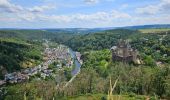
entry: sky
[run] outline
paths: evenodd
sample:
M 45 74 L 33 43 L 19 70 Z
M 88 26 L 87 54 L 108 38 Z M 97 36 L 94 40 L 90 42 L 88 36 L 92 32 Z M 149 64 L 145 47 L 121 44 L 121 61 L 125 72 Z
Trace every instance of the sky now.
M 0 28 L 93 28 L 112 27 L 131 26 L 138 25 L 161 24 L 170 24 L 170 0 L 0 0 Z

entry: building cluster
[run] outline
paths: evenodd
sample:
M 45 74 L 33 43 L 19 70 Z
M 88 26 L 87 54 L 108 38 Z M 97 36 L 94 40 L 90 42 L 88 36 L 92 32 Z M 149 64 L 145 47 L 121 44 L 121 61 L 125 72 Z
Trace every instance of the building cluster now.
M 63 64 L 67 67 L 71 67 L 73 65 L 73 61 L 71 56 L 69 52 L 69 49 L 66 47 L 62 45 L 61 45 L 56 48 L 46 48 L 44 52 L 44 60 L 47 61 L 56 61 L 61 62 L 56 66 L 59 66 L 61 68 L 62 67 L 61 63 L 65 63 Z
M 81 53 L 80 52 L 76 52 L 76 57 L 80 64 L 84 63 L 83 62 L 83 60 L 81 58 Z
M 137 50 L 132 49 L 128 42 L 129 41 L 121 40 L 120 40 L 117 45 L 112 47 L 111 49 L 112 53 L 112 60 L 115 61 L 120 61 L 130 63 L 128 62 L 133 62 L 137 64 L 141 64 L 140 63 L 138 52 Z
M 53 74 L 52 72 L 53 71 L 46 68 L 43 66 L 44 64 L 41 65 L 39 65 L 37 66 L 32 68 L 28 68 L 21 71 L 22 72 L 17 72 L 9 73 L 5 75 L 5 79 L 4 82 L 13 83 L 18 83 L 23 82 L 29 80 L 30 77 L 35 75 L 39 73 L 40 73 L 41 78 L 44 78 Z
M 4 80 L 0 80 L 0 86 L 1 86 L 7 83 L 6 82 L 5 80 Z
M 29 80 L 30 77 L 35 75 L 39 73 L 39 74 L 41 78 L 45 78 L 49 76 L 53 76 L 54 74 L 53 75 L 53 70 L 48 69 L 48 66 L 54 62 L 57 61 L 61 62 L 55 67 L 58 68 L 56 67 L 61 68 L 62 68 L 62 64 L 60 63 L 64 63 L 66 67 L 71 67 L 73 65 L 73 61 L 69 52 L 69 49 L 66 47 L 62 45 L 61 45 L 56 48 L 46 48 L 44 51 L 44 62 L 41 64 L 37 66 L 32 68 L 28 68 L 23 70 L 19 72 L 17 72 L 9 73 L 5 74 L 5 78 L 4 80 L 0 80 L 0 85 L 2 85 L 6 83 L 6 82 L 11 83 L 16 83 L 23 82 L 27 80 Z
M 29 76 L 25 74 L 23 74 L 20 72 L 12 72 L 14 73 L 6 74 L 5 77 L 5 81 L 11 83 L 17 83 L 25 81 L 29 79 Z

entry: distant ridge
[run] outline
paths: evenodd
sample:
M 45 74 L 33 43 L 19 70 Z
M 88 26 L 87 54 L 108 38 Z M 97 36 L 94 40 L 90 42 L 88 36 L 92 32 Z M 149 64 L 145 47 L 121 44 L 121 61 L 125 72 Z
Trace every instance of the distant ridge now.
M 0 30 L 40 30 L 52 32 L 67 32 L 71 33 L 73 32 L 80 33 L 78 32 L 86 33 L 90 33 L 102 31 L 106 30 L 117 29 L 130 29 L 134 30 L 141 29 L 146 29 L 153 28 L 151 29 L 160 28 L 170 28 L 170 24 L 155 24 L 151 25 L 139 25 L 131 26 L 117 27 L 113 27 L 97 28 L 39 28 L 35 29 L 25 28 L 0 28 Z
M 75 33 L 73 32 L 78 33 L 85 33 L 83 34 L 98 32 L 107 30 L 118 29 L 129 29 L 133 30 L 144 29 L 148 29 L 163 28 L 170 28 L 170 24 L 156 24 L 154 25 L 142 25 L 132 26 L 118 27 L 113 27 L 99 28 L 58 28 L 54 29 L 56 28 L 50 29 L 44 29 L 44 30 L 52 32 L 70 32 L 68 33 L 72 32 Z
M 120 28 L 131 29 L 148 29 L 152 28 L 150 29 L 161 28 L 170 28 L 170 24 L 157 24 L 153 25 L 145 25 L 131 26 L 122 27 Z

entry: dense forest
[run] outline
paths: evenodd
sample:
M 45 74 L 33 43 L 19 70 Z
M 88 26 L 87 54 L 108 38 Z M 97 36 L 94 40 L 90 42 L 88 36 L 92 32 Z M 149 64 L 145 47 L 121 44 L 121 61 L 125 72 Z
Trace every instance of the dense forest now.
M 121 39 L 127 39 L 136 34 L 140 34 L 138 33 L 140 32 L 131 30 L 123 29 L 116 29 L 114 30 L 109 30 L 96 33 L 83 35 L 75 36 L 65 43 L 67 45 L 68 45 L 75 50 L 81 51 L 94 50 L 100 50 L 108 48 L 106 49 L 108 49 L 112 47 L 114 44 L 115 46 L 117 42 Z
M 66 36 L 72 36 L 69 34 L 75 34 L 73 33 L 69 33 L 57 31 L 58 32 L 52 32 L 44 30 L 0 30 L 0 37 L 9 38 L 18 38 L 28 40 L 38 40 L 47 39 L 51 39 L 56 38 L 57 40 L 62 38 Z M 66 40 L 66 38 L 63 39 Z

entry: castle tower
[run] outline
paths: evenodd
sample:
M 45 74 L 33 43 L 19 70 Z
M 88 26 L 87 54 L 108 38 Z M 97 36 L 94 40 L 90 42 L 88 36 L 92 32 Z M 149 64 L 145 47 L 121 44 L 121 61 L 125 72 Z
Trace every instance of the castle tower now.
M 114 46 L 111 48 L 112 52 L 112 60 L 115 61 L 130 62 L 136 62 L 137 60 L 138 54 L 137 50 L 133 50 L 129 44 L 128 45 L 128 41 L 122 40 L 120 40 L 117 45 L 118 46 Z

